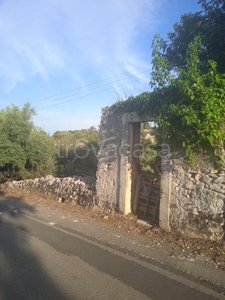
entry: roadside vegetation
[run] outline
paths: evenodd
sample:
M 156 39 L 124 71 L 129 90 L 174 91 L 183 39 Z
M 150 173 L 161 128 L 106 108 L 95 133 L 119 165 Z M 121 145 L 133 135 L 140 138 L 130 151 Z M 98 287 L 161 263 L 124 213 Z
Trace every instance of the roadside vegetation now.
M 97 159 L 99 147 L 98 140 L 98 130 L 93 126 L 88 129 L 75 130 L 65 131 L 58 131 L 53 134 L 53 139 L 55 140 L 57 151 L 56 162 L 57 168 L 56 172 L 59 177 L 70 176 L 74 175 L 95 176 L 97 168 Z
M 131 96 L 125 101 L 120 100 L 115 103 L 113 108 L 124 112 L 135 111 L 143 115 L 155 115 L 158 133 L 164 131 L 164 135 L 171 144 L 185 148 L 187 162 L 194 165 L 196 153 L 205 153 L 214 158 L 215 165 L 219 168 L 225 168 L 225 34 L 225 0 L 199 0 L 201 11 L 182 15 L 179 22 L 174 24 L 172 31 L 168 33 L 166 40 L 162 39 L 157 33 L 152 43 L 152 71 L 150 79 L 151 92 L 145 92 L 135 97 Z M 68 131 L 56 131 L 52 137 L 32 123 L 32 118 L 35 114 L 35 110 L 27 103 L 21 108 L 14 105 L 0 111 L 0 181 L 38 177 L 50 174 L 61 176 L 84 175 L 95 175 L 97 167 L 98 141 L 98 130 L 94 127 L 87 129 Z M 149 167 L 150 162 L 157 156 L 153 147 L 148 147 L 151 141 L 145 140 L 144 145 L 147 151 L 141 158 L 142 167 L 148 171 L 152 171 L 153 166 Z
M 202 10 L 195 13 L 188 13 L 181 16 L 179 23 L 175 23 L 173 27 L 173 31 L 168 33 L 166 40 L 162 39 L 159 34 L 155 35 L 152 45 L 152 63 L 153 67 L 150 79 L 150 84 L 154 92 L 146 92 L 135 97 L 131 97 L 125 101 L 119 101 L 114 105 L 115 109 L 126 111 L 130 111 L 134 110 L 144 115 L 154 114 L 155 116 L 159 131 L 164 131 L 164 135 L 171 144 L 185 148 L 187 162 L 194 166 L 196 153 L 205 153 L 214 158 L 215 166 L 221 169 L 225 167 L 225 88 L 225 36 L 223 33 L 225 29 L 225 4 L 224 0 L 199 0 Z
M 55 175 L 61 177 L 75 175 L 90 175 L 95 176 L 97 165 L 98 143 L 98 131 L 93 127 L 86 129 L 72 131 L 58 132 L 51 136 L 33 124 L 32 118 L 36 113 L 28 102 L 21 108 L 13 104 L 0 111 L 0 182 L 4 182 L 8 180 L 17 180 L 40 177 L 47 175 Z
M 0 111 L 0 150 L 1 154 L 0 159 L 0 167 L 1 181 L 5 181 L 11 179 L 24 179 L 37 177 L 48 174 L 53 174 L 55 171 L 55 152 L 54 140 L 45 132 L 34 125 L 31 118 L 35 115 L 35 110 L 27 103 L 21 108 L 14 105 Z
M 157 130 L 158 129 L 146 122 L 141 124 L 141 135 L 140 140 L 142 147 L 141 153 L 140 156 L 140 167 L 143 172 L 153 174 L 151 173 L 158 174 L 158 176 L 161 172 L 160 170 L 161 168 L 161 160 L 159 154 L 160 149 L 159 148 L 156 133 Z

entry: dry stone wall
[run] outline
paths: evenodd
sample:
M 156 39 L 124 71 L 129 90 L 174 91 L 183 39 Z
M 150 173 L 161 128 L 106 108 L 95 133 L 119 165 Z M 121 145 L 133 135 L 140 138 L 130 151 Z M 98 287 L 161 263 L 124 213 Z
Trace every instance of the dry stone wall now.
M 199 236 L 213 240 L 223 240 L 225 226 L 224 222 L 225 206 L 225 170 L 221 171 L 218 171 L 213 168 L 211 162 L 202 157 L 199 160 L 198 166 L 194 169 L 192 169 L 183 162 L 183 156 L 181 153 L 177 152 L 173 153 L 171 169 L 171 183 L 170 206 L 170 225 L 172 231 L 182 231 L 195 236 Z
M 50 175 L 40 178 L 8 182 L 3 185 L 4 192 L 5 191 L 13 194 L 27 192 L 45 197 L 50 197 L 58 201 L 63 202 L 68 201 L 75 204 L 79 204 L 85 207 L 91 205 L 95 205 L 95 178 L 89 176 L 87 177 L 78 176 L 63 178 L 56 178 Z
M 97 181 L 91 177 L 74 176 L 74 178 L 56 178 L 49 176 L 32 180 L 15 181 L 4 184 L 4 189 L 10 193 L 14 194 L 18 192 L 27 192 L 36 194 L 46 197 L 48 196 L 58 201 L 68 201 L 85 206 L 93 205 L 98 207 L 104 212 L 119 211 L 126 214 L 131 212 L 132 204 L 132 190 L 134 194 L 137 176 L 133 176 L 138 172 L 135 168 L 134 149 L 134 145 L 139 143 L 135 136 L 138 132 L 136 125 L 141 122 L 150 121 L 154 119 L 149 117 L 143 118 L 134 112 L 126 113 L 115 111 L 110 107 L 102 108 L 102 115 L 99 136 L 100 148 L 98 159 Z M 213 240 L 224 240 L 225 224 L 224 220 L 225 214 L 225 170 L 218 171 L 213 168 L 213 165 L 209 158 L 203 157 L 198 157 L 197 167 L 193 169 L 188 166 L 184 163 L 184 154 L 180 151 L 173 151 L 167 156 L 161 159 L 161 197 L 159 205 L 159 224 L 163 229 L 168 230 L 185 232 L 196 237 L 200 236 L 206 238 Z
M 159 205 L 159 223 L 162 228 L 166 230 L 170 230 L 175 232 L 180 231 L 196 237 L 200 236 L 206 238 L 213 240 L 223 240 L 225 229 L 224 219 L 225 213 L 225 171 L 218 171 L 214 169 L 212 161 L 206 156 L 198 157 L 197 163 L 197 167 L 194 169 L 184 163 L 185 154 L 175 148 L 169 155 L 162 158 L 161 165 L 161 197 Z M 104 211 L 109 211 L 118 210 L 125 214 L 130 213 L 133 201 L 132 190 L 134 195 L 136 185 L 135 174 L 135 166 L 132 151 L 134 151 L 134 144 L 138 143 L 135 134 L 138 134 L 135 124 L 146 121 L 151 121 L 150 116 L 144 119 L 135 112 L 123 113 L 118 110 L 116 112 L 110 107 L 102 108 L 102 114 L 99 139 L 100 145 L 98 164 L 96 189 L 97 193 L 96 204 Z

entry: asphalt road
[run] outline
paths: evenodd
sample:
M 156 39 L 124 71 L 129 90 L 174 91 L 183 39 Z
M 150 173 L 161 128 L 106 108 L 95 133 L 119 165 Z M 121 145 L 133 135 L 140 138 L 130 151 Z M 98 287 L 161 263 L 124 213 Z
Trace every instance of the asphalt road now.
M 0 203 L 0 300 L 52 299 L 56 300 L 61 299 L 119 299 L 127 299 L 178 300 L 203 300 L 225 299 L 223 295 L 207 287 L 186 278 L 175 272 L 171 272 L 152 263 L 133 256 L 128 253 L 120 251 L 106 243 L 105 244 L 80 232 L 74 222 L 74 229 L 59 225 L 44 218 L 40 218 L 37 214 L 34 206 L 27 203 L 20 202 L 17 207 L 13 206 L 11 201 L 2 199 Z

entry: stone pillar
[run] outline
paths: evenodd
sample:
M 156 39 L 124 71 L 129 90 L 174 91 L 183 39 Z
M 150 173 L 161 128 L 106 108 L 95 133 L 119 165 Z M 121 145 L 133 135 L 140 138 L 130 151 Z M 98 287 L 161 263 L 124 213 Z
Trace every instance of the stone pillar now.
M 141 123 L 140 122 L 130 123 L 131 131 L 131 143 L 130 141 L 131 147 L 131 153 L 130 155 L 132 172 L 131 177 L 132 175 L 131 198 L 131 208 L 133 213 L 136 213 L 136 211 L 134 211 L 134 203 L 135 193 L 137 185 L 138 176 L 140 175 L 140 164 L 139 159 L 141 147 L 140 140 Z
M 123 122 L 122 135 L 122 140 L 119 152 L 120 154 L 120 186 L 119 199 L 119 203 L 120 211 L 124 214 L 129 214 L 131 211 L 131 166 L 129 157 L 130 153 L 130 127 L 128 123 L 127 122 Z
M 165 144 L 162 144 L 161 157 L 161 173 L 162 171 L 161 180 L 161 188 L 162 192 L 160 200 L 159 215 L 159 224 L 161 228 L 167 231 L 170 231 L 170 211 L 171 183 L 171 176 L 170 155 L 170 149 L 169 145 Z

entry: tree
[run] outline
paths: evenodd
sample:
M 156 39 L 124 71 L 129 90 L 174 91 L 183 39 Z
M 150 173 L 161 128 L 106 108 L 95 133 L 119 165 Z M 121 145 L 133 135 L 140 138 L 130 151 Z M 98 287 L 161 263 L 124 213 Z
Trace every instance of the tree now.
M 167 41 L 163 40 L 159 35 L 156 35 L 152 43 L 153 65 L 150 84 L 155 90 L 155 99 L 161 102 L 161 107 L 158 112 L 159 117 L 158 121 L 161 127 L 165 129 L 168 137 L 176 140 L 178 144 L 185 147 L 187 156 L 189 162 L 194 163 L 194 152 L 197 150 L 205 151 L 213 155 L 218 166 L 225 166 L 225 130 L 224 126 L 225 112 L 225 36 L 224 33 L 225 29 L 225 4 L 224 0 L 199 0 L 198 3 L 202 6 L 202 11 L 182 15 L 179 23 L 175 23 L 173 27 L 173 31 L 168 33 L 168 37 Z
M 65 131 L 58 131 L 53 134 L 53 138 L 54 138 L 58 146 L 57 165 L 57 172 L 58 176 L 84 175 L 88 175 L 95 176 L 97 168 L 97 156 L 99 148 L 98 139 L 98 130 L 93 126 L 88 129 L 75 130 Z
M 195 36 L 199 36 L 201 40 L 201 52 L 200 56 L 201 66 L 202 69 L 207 68 L 207 63 L 209 59 L 216 61 L 218 65 L 218 72 L 225 73 L 225 37 L 224 33 L 225 27 L 225 4 L 224 0 L 200 0 L 197 2 L 201 5 L 202 9 L 200 12 L 183 14 L 180 18 L 180 22 L 173 25 L 173 31 L 168 33 L 168 40 L 163 42 L 163 46 L 161 49 L 168 61 L 170 69 L 177 71 L 181 67 L 185 67 L 186 55 L 186 51 L 190 42 L 192 42 Z
M 56 148 L 54 139 L 52 137 L 42 130 L 38 129 L 34 129 L 31 133 L 29 138 L 28 157 L 26 165 L 26 168 L 31 171 L 34 171 L 37 175 L 41 175 L 54 174 L 56 166 L 55 163 Z
M 12 173 L 13 175 L 20 170 L 25 169 L 25 165 L 27 158 L 27 153 L 26 151 L 30 134 L 34 126 L 31 120 L 32 116 L 36 113 L 27 102 L 21 110 L 16 106 L 8 107 L 0 112 L 0 150 L 1 152 L 0 167 L 7 169 L 7 171 Z
M 179 76 L 176 83 L 182 96 L 176 104 L 169 105 L 171 110 L 180 120 L 183 125 L 182 128 L 182 144 L 186 149 L 189 156 L 193 158 L 194 149 L 198 148 L 202 150 L 206 150 L 210 153 L 214 155 L 218 164 L 223 164 L 224 162 L 225 134 L 224 125 L 223 125 L 225 117 L 225 74 L 221 74 L 218 72 L 217 63 L 209 59 L 207 71 L 203 73 L 201 67 L 200 53 L 201 41 L 199 37 L 195 37 L 193 41 L 189 44 L 186 56 L 186 66 L 180 69 Z
M 29 103 L 26 103 L 21 109 L 15 105 L 12 106 L 0 111 L 0 149 L 1 153 L 0 160 L 0 171 L 6 172 L 7 176 L 17 179 L 21 179 L 33 176 L 31 173 L 35 171 L 37 176 L 51 174 L 54 170 L 54 160 L 53 156 L 55 153 L 55 149 L 54 140 L 42 131 L 38 130 L 32 122 L 32 118 L 35 114 L 35 110 L 31 107 Z

